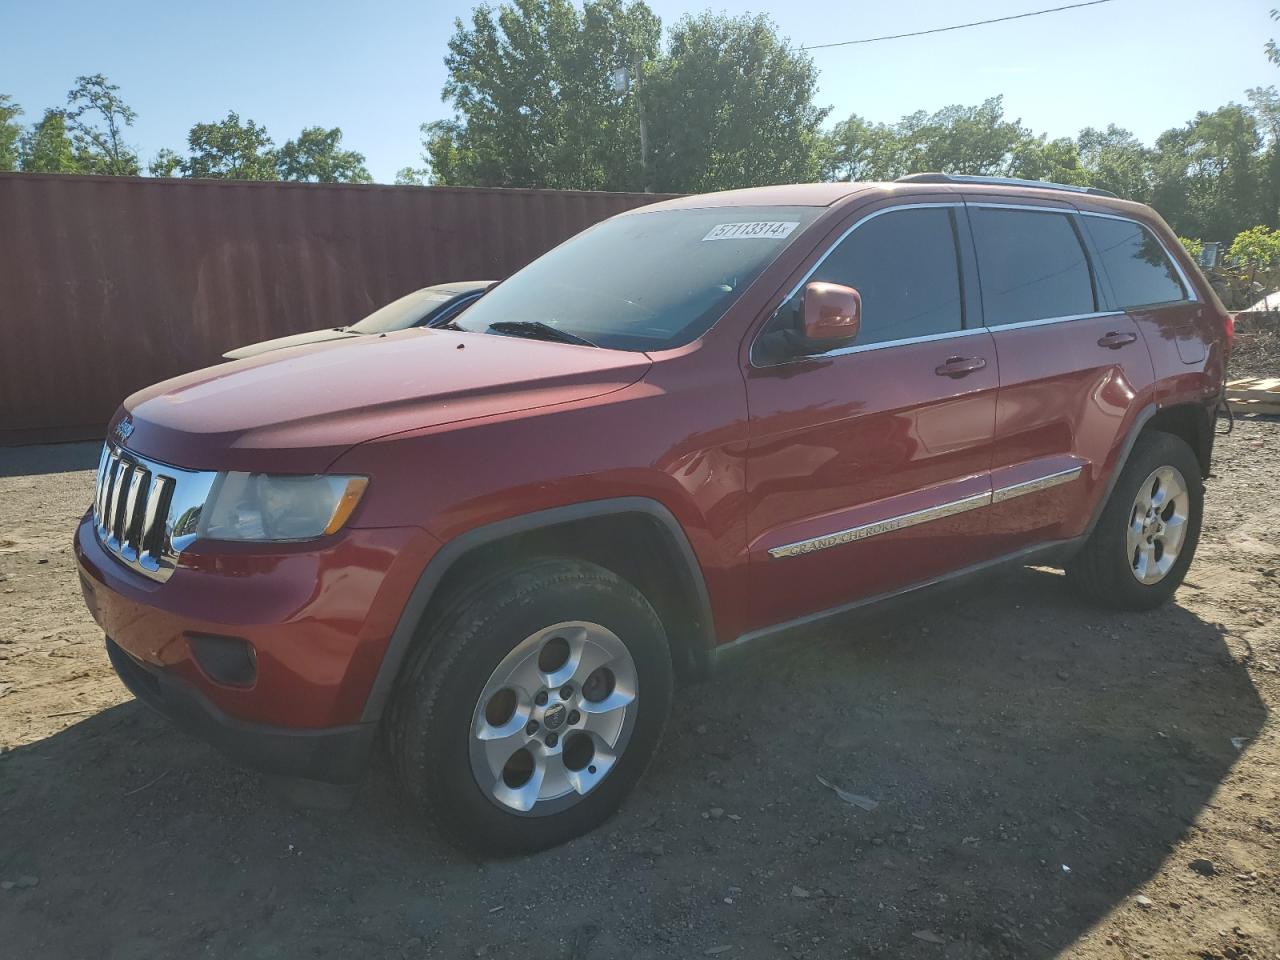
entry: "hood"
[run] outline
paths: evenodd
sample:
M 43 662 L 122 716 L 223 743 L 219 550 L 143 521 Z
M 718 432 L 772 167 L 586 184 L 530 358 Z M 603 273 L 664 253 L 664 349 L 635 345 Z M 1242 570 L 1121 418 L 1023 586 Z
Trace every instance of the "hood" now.
M 291 347 L 356 337 L 362 334 L 344 329 L 326 329 L 270 339 L 229 351 L 222 356 L 229 360 L 247 359 L 267 352 Z
M 126 431 L 128 448 L 145 456 L 187 468 L 320 473 L 352 445 L 391 434 L 591 398 L 631 385 L 643 376 L 651 364 L 646 354 L 501 336 L 416 328 L 385 336 L 369 336 L 293 349 L 212 367 L 154 385 L 129 397 L 107 432 L 114 440 Z M 118 429 L 126 415 L 133 428 Z

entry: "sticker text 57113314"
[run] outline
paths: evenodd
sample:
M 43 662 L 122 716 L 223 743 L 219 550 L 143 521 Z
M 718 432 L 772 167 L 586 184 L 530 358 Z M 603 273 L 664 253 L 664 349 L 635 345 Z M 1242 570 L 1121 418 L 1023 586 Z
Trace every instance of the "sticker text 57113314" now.
M 756 221 L 719 224 L 714 227 L 703 237 L 703 241 L 747 239 L 757 239 L 780 240 L 786 238 L 798 226 L 798 222 L 772 221 Z

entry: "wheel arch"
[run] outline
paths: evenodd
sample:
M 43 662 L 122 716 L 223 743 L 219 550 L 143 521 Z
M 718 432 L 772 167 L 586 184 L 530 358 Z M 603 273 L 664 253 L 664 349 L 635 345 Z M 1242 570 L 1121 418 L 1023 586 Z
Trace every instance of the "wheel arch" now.
M 1144 430 L 1157 430 L 1177 436 L 1189 445 L 1199 462 L 1203 478 L 1209 476 L 1214 436 L 1212 409 L 1197 403 L 1181 403 L 1159 408 L 1144 425 Z
M 361 720 L 374 723 L 382 717 L 406 660 L 419 641 L 422 628 L 468 584 L 534 556 L 560 554 L 595 563 L 630 581 L 650 601 L 667 631 L 676 675 L 684 679 L 700 679 L 709 673 L 715 641 L 713 614 L 701 568 L 681 525 L 663 504 L 646 497 L 622 497 L 575 504 L 505 519 L 473 529 L 447 542 L 425 567 L 396 626 L 365 705 Z
M 1081 544 L 1093 532 L 1131 455 L 1138 438 L 1145 432 L 1158 431 L 1172 434 L 1187 442 L 1197 457 L 1203 476 L 1207 477 L 1210 470 L 1214 435 L 1213 426 L 1212 407 L 1188 402 L 1161 407 L 1153 403 L 1147 405 L 1136 415 L 1124 439 L 1118 444 L 1119 450 L 1102 495 L 1095 504 L 1088 526 L 1080 539 Z

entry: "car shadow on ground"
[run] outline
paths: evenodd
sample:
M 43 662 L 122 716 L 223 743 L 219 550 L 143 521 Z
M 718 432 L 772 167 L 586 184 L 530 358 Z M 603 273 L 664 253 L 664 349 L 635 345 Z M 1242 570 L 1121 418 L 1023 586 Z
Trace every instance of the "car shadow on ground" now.
M 0 760 L 0 876 L 33 876 L 39 884 L 3 892 L 7 947 L 17 956 L 211 956 L 690 957 L 727 945 L 727 957 L 790 956 L 1050 957 L 1087 933 L 1156 871 L 1190 830 L 1238 756 L 1232 737 L 1252 738 L 1264 723 L 1265 708 L 1216 627 L 1175 605 L 1147 614 L 1110 614 L 1078 606 L 1055 573 L 1020 569 L 975 593 L 935 599 L 909 615 L 844 621 L 805 631 L 751 657 L 718 680 L 679 691 L 663 749 L 641 787 L 616 818 L 590 836 L 534 857 L 482 862 L 454 849 L 400 803 L 381 760 L 350 811 L 301 811 L 275 799 L 257 776 L 242 772 L 134 702 L 106 710 Z M 877 804 L 870 810 L 845 802 L 817 776 Z
M 21 446 L 0 449 L 0 478 L 22 477 L 96 469 L 103 446 L 101 441 Z

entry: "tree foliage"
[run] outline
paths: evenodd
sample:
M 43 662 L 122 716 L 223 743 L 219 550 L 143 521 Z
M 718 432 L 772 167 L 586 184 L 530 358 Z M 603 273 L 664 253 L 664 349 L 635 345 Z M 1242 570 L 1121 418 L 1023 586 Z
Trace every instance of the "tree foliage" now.
M 820 172 L 821 122 L 827 112 L 812 105 L 818 74 L 810 59 L 781 41 L 768 18 L 703 15 L 682 19 L 670 32 L 666 51 L 660 53 L 661 21 L 642 1 L 587 0 L 580 11 L 568 0 L 515 0 L 498 8 L 477 6 L 468 25 L 458 20 L 446 62 L 450 75 L 443 92 L 456 116 L 422 127 L 428 175 L 433 183 L 590 189 L 688 191 L 817 178 Z M 643 115 L 650 163 L 645 169 L 640 130 Z M 419 180 L 423 172 L 405 168 L 400 179 Z
M 120 98 L 118 85 L 112 84 L 101 74 L 79 76 L 67 97 L 67 106 L 64 113 L 66 128 L 81 162 L 83 172 L 112 175 L 137 175 L 140 169 L 137 154 L 124 140 L 124 129 L 133 125 L 137 114 Z
M 23 135 L 20 146 L 20 167 L 25 172 L 52 173 L 76 173 L 91 172 L 90 163 L 84 156 L 78 153 L 68 132 L 65 112 L 50 108 L 45 111 L 44 116 Z
M 251 120 L 242 123 L 238 114 L 231 110 L 222 121 L 194 124 L 188 135 L 189 156 L 181 161 L 180 168 L 187 177 L 247 180 L 279 180 L 273 142 L 265 129 Z
M 731 17 L 706 13 L 678 21 L 670 32 L 666 53 L 650 66 L 642 96 L 650 122 L 655 190 L 698 192 L 763 184 L 812 181 L 820 177 L 823 141 L 820 126 L 829 111 L 814 105 L 818 72 L 810 57 L 779 38 L 771 20 L 764 16 Z
M 15 120 L 24 112 L 9 94 L 0 94 L 0 172 L 16 170 L 19 164 L 20 150 L 19 146 L 22 135 L 22 125 Z
M 660 30 L 658 18 L 641 2 L 626 4 L 621 0 L 587 0 L 580 11 L 570 0 L 516 0 L 495 10 L 484 3 L 473 11 L 469 25 L 457 19 L 445 61 L 450 76 L 443 90 L 459 118 L 423 126 L 425 156 L 434 182 L 498 186 L 588 189 L 635 189 L 642 176 L 635 147 L 638 125 L 634 91 L 620 95 L 611 85 L 611 71 L 654 56 Z
M 372 183 L 372 177 L 365 166 L 365 156 L 355 151 L 341 149 L 342 133 L 340 128 L 325 129 L 319 126 L 304 128 L 297 138 L 286 142 L 276 157 L 277 172 L 282 180 L 336 183 L 340 182 L 361 183 Z

